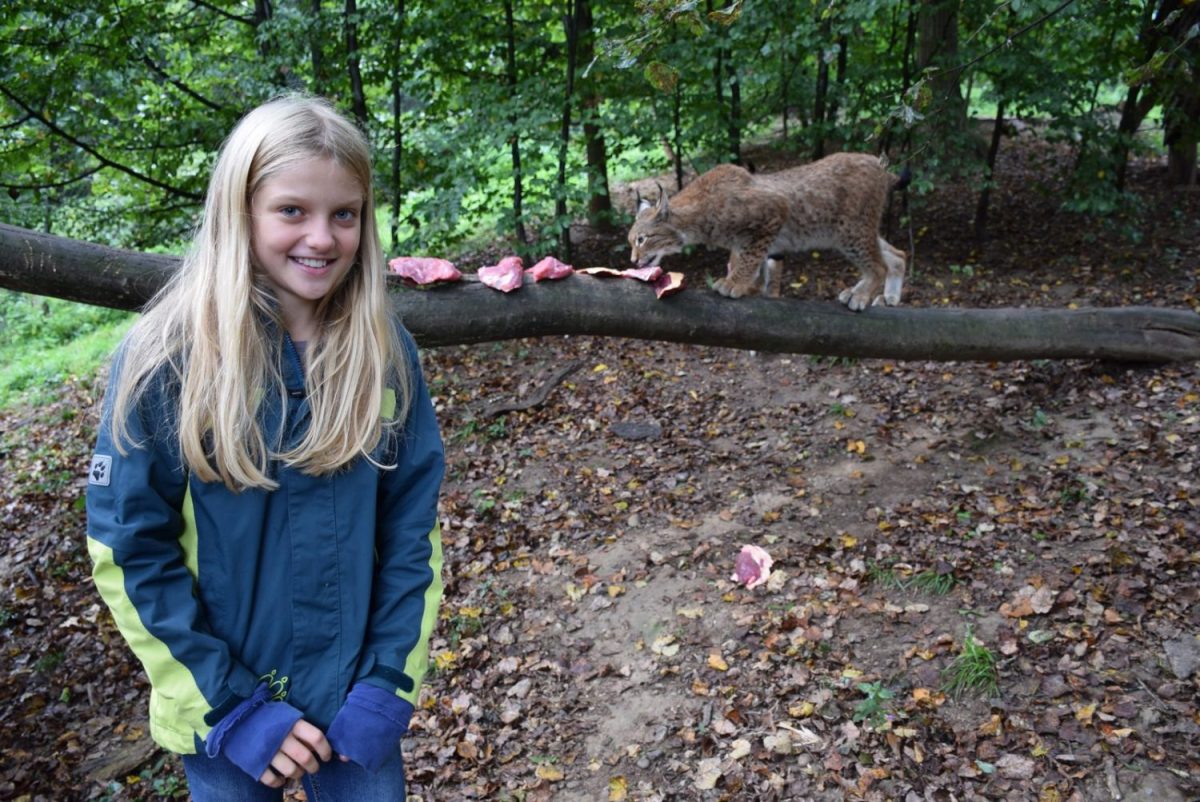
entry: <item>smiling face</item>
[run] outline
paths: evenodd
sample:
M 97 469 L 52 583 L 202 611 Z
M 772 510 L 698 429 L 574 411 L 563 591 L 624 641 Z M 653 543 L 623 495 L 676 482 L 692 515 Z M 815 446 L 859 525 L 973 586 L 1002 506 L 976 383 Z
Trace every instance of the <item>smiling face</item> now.
M 307 342 L 315 333 L 315 312 L 320 302 L 338 287 L 356 261 L 361 236 L 361 214 L 364 203 L 364 189 L 350 172 L 333 160 L 313 157 L 282 170 L 264 181 L 252 198 L 252 256 L 255 267 L 260 270 L 279 301 L 285 325 L 294 340 Z

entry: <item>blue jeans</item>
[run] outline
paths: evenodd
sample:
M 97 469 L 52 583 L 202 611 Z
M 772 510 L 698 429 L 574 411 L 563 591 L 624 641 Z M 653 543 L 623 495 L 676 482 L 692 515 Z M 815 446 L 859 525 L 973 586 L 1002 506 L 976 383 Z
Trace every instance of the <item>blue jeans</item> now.
M 405 782 L 403 761 L 398 747 L 395 757 L 384 764 L 378 773 L 372 775 L 354 763 L 344 763 L 336 758 L 322 765 L 316 775 L 305 775 L 302 782 L 309 802 L 405 802 Z M 280 802 L 284 791 L 267 787 L 253 779 L 223 756 L 209 758 L 202 754 L 181 757 L 193 802 Z

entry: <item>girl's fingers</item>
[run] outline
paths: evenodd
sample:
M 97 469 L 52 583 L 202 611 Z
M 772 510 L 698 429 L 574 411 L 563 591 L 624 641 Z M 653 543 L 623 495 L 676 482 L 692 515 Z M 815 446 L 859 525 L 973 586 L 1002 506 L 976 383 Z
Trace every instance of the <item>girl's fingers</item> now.
M 259 779 L 262 784 L 274 788 L 284 787 L 288 779 L 299 779 L 307 773 L 315 773 L 319 770 L 321 761 L 332 759 L 332 749 L 321 730 L 303 720 L 298 720 L 286 737 L 271 762 L 268 768 Z
M 280 779 L 279 786 L 271 786 L 274 787 L 279 787 L 288 779 L 293 779 L 302 777 L 305 772 L 301 766 L 281 749 L 272 759 L 268 773 L 273 769 L 275 773 L 279 775 Z
M 308 744 L 298 738 L 293 734 L 289 734 L 285 739 L 277 755 L 284 755 L 289 758 L 302 773 L 316 773 L 319 768 L 319 761 Z
M 322 761 L 328 761 L 333 757 L 332 749 L 323 732 L 318 728 L 302 719 L 296 722 L 292 729 L 291 734 L 302 742 Z
M 273 766 L 269 766 L 259 779 L 260 783 L 272 788 L 282 788 L 286 781 L 286 778 L 277 773 Z

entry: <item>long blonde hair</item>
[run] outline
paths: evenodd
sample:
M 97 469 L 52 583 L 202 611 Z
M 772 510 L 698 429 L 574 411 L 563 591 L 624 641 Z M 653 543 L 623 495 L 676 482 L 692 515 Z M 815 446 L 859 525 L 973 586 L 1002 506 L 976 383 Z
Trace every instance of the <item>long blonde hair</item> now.
M 178 385 L 178 441 L 184 465 L 202 481 L 221 481 L 232 490 L 277 487 L 268 470 L 273 459 L 316 476 L 335 472 L 360 455 L 369 457 L 387 425 L 380 415 L 382 397 L 389 387 L 397 393 L 396 421 L 404 421 L 411 391 L 407 363 L 387 298 L 383 255 L 375 219 L 369 146 L 363 134 L 324 100 L 290 94 L 265 103 L 243 117 L 224 143 L 211 178 L 203 216 L 190 250 L 178 271 L 154 298 L 123 344 L 113 403 L 113 437 L 119 449 L 132 442 L 126 420 L 152 382 L 168 378 Z M 279 363 L 283 324 L 273 293 L 251 261 L 251 205 L 254 194 L 272 175 L 311 158 L 329 158 L 351 173 L 364 191 L 358 259 L 341 284 L 322 301 L 316 312 L 320 334 L 308 345 L 305 383 L 312 421 L 302 441 L 288 451 L 267 440 L 260 423 L 260 408 L 274 392 L 282 406 L 286 395 Z

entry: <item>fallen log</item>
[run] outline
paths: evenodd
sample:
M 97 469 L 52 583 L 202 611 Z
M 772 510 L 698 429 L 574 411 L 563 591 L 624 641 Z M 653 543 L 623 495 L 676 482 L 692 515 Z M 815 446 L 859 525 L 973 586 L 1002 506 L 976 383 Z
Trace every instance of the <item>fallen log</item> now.
M 575 275 L 563 280 L 529 283 L 513 293 L 500 293 L 471 280 L 433 289 L 413 289 L 396 280 L 391 287 L 395 306 L 421 346 L 430 347 L 552 335 L 589 335 L 659 340 L 771 352 L 936 361 L 997 361 L 1074 358 L 1153 363 L 1200 360 L 1200 315 L 1188 309 L 1137 307 L 1062 309 L 1034 308 L 874 308 L 854 314 L 835 302 L 753 298 L 734 301 L 695 287 L 660 300 L 648 284 L 632 280 Z M 139 309 L 178 265 L 177 258 L 113 249 L 0 224 L 0 287 L 120 309 Z

